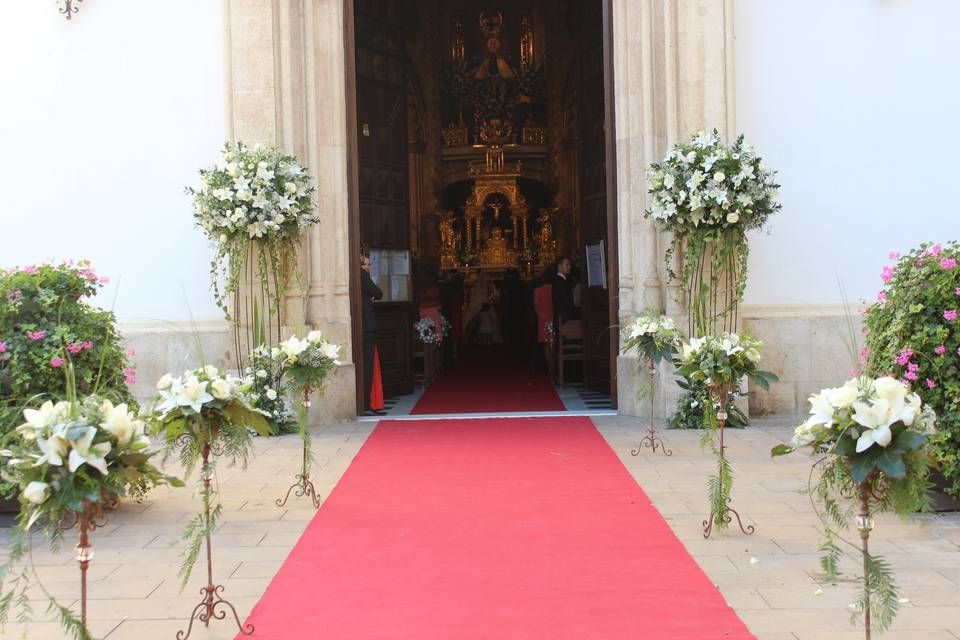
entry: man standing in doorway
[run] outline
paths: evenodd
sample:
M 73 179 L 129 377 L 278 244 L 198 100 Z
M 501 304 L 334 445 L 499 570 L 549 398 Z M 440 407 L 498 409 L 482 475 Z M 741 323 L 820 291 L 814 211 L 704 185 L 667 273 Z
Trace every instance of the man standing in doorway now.
M 361 293 L 362 315 L 364 387 L 364 414 L 369 415 L 385 415 L 383 411 L 378 411 L 371 408 L 371 393 L 373 380 L 374 360 L 376 341 L 376 318 L 374 310 L 374 301 L 381 299 L 383 295 L 382 291 L 374 282 L 371 276 L 371 261 L 369 256 L 361 252 Z
M 572 268 L 571 260 L 567 257 L 561 257 L 556 261 L 557 275 L 553 282 L 552 293 L 554 324 L 556 331 L 563 322 L 575 319 L 575 310 L 573 296 L 573 284 L 570 279 Z

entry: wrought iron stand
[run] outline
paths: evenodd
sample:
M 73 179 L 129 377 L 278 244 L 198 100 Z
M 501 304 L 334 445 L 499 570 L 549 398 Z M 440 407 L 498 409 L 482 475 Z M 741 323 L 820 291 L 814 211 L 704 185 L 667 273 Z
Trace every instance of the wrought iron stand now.
M 296 489 L 295 497 L 301 497 L 306 496 L 310 498 L 315 508 L 319 508 L 320 504 L 320 499 L 312 482 L 309 475 L 309 471 L 308 448 L 306 436 L 304 436 L 302 465 L 301 473 L 296 475 L 296 482 L 288 488 L 284 498 L 275 500 L 275 504 L 279 507 L 285 506 L 292 490 Z M 303 409 L 299 418 L 301 422 L 302 433 L 305 433 L 306 426 L 305 423 L 307 410 L 310 406 L 310 402 L 309 398 L 312 388 L 308 385 L 304 390 Z
M 210 444 L 205 444 L 202 453 L 204 475 L 203 484 L 203 495 L 206 531 L 206 545 L 208 584 L 201 589 L 202 601 L 194 608 L 186 631 L 178 631 L 176 635 L 177 640 L 186 640 L 191 634 L 194 621 L 199 619 L 207 628 L 211 619 L 221 620 L 227 617 L 227 607 L 232 614 L 240 631 L 244 635 L 251 635 L 255 629 L 252 624 L 241 625 L 235 606 L 221 596 L 224 586 L 213 584 L 212 555 L 210 524 L 210 498 L 211 476 L 208 470 L 208 465 L 211 452 Z M 216 608 L 222 605 L 221 610 Z
M 731 385 L 727 383 L 719 386 L 711 381 L 708 384 L 712 398 L 718 405 L 717 417 L 719 422 L 719 455 L 721 459 L 721 467 L 725 458 L 724 435 L 725 426 L 728 416 L 726 409 Z M 739 527 L 744 534 L 751 535 L 755 533 L 755 526 L 749 525 L 745 528 L 738 512 L 729 506 L 731 498 L 727 496 L 724 506 L 724 510 L 719 513 L 712 509 L 709 518 L 703 521 L 703 538 L 709 538 L 715 524 L 730 524 L 735 516 Z
M 81 573 L 81 621 L 85 629 L 87 621 L 87 575 L 89 564 L 94 556 L 93 550 L 89 542 L 89 533 L 106 525 L 107 518 L 101 505 L 87 500 L 82 500 L 82 510 L 73 514 L 74 520 L 63 529 L 68 530 L 76 526 L 79 530 L 79 541 L 75 547 L 75 557 L 79 565 Z
M 650 377 L 650 426 L 646 429 L 646 434 L 635 449 L 631 450 L 631 455 L 637 456 L 644 447 L 650 448 L 655 454 L 659 446 L 666 456 L 672 456 L 672 450 L 667 448 L 654 424 L 655 404 L 655 393 L 656 371 L 655 364 L 651 358 L 648 362 L 648 370 Z
M 867 558 L 869 554 L 868 539 L 873 526 L 869 508 L 869 500 L 871 493 L 871 485 L 869 479 L 858 487 L 860 506 L 856 522 L 861 541 L 861 549 L 863 561 L 863 574 L 865 599 L 864 614 L 864 624 L 865 640 L 871 640 L 870 586 L 867 576 Z

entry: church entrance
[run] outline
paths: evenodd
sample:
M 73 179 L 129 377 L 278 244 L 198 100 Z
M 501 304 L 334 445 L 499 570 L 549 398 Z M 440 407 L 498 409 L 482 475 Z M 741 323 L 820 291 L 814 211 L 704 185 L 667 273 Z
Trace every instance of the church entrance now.
M 588 398 L 608 398 L 606 407 L 615 407 L 617 323 L 617 252 L 613 157 L 610 57 L 610 15 L 607 0 L 506 0 L 477 3 L 464 0 L 347 0 L 348 30 L 354 48 L 347 52 L 348 132 L 352 147 L 351 239 L 357 255 L 368 254 L 370 278 L 382 294 L 374 305 L 379 378 L 388 406 L 407 413 L 549 412 L 590 408 Z M 359 285 L 353 287 L 353 327 L 359 408 L 366 403 L 362 350 L 364 336 Z

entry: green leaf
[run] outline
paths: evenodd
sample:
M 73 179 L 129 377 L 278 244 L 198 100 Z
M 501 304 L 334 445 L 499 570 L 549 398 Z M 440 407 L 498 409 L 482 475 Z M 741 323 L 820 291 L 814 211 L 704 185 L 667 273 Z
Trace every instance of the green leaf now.
M 906 472 L 906 468 L 901 454 L 884 449 L 883 453 L 876 458 L 876 466 L 889 478 L 896 479 L 903 478 Z
M 856 452 L 856 446 L 857 440 L 850 435 L 849 431 L 843 433 L 838 440 L 835 446 L 834 451 L 835 454 L 841 456 L 853 456 Z
M 876 459 L 878 455 L 874 447 L 866 453 L 854 458 L 851 467 L 851 475 L 858 484 L 863 483 L 876 466 Z
M 785 444 L 779 444 L 771 449 L 771 457 L 775 457 L 788 454 L 794 452 L 795 448 L 789 445 Z
M 924 434 L 910 430 L 906 430 L 895 437 L 888 450 L 901 454 L 922 448 L 928 442 L 928 437 Z

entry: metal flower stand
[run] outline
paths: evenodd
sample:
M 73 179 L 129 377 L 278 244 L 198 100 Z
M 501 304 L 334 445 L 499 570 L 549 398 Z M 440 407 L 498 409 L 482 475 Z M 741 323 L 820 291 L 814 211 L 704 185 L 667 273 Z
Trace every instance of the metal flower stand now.
M 309 451 L 307 438 L 304 434 L 301 474 L 295 475 L 296 482 L 290 486 L 282 499 L 276 499 L 275 504 L 279 507 L 283 507 L 287 502 L 292 491 L 296 488 L 295 497 L 301 497 L 306 496 L 310 498 L 315 508 L 319 508 L 321 502 L 314 485 L 310 479 L 309 472 Z M 301 433 L 305 434 L 307 411 L 311 405 L 309 398 L 312 388 L 308 385 L 304 390 L 304 398 L 302 404 L 302 409 L 299 414 Z
M 726 383 L 719 386 L 711 380 L 708 384 L 712 398 L 718 407 L 717 416 L 719 424 L 719 448 L 720 466 L 721 470 L 725 463 L 724 431 L 728 415 L 726 409 L 732 384 Z M 755 526 L 749 525 L 745 528 L 738 512 L 729 506 L 731 499 L 728 495 L 725 501 L 723 511 L 718 513 L 712 508 L 709 518 L 703 521 L 703 538 L 709 538 L 715 524 L 719 527 L 730 523 L 735 516 L 739 527 L 744 534 L 751 535 L 755 533 Z M 722 472 L 719 479 L 722 483 Z
M 653 453 L 657 452 L 658 446 L 666 456 L 672 456 L 672 450 L 667 448 L 654 424 L 655 406 L 655 398 L 656 368 L 652 359 L 648 359 L 648 371 L 650 378 L 650 425 L 647 429 L 646 434 L 635 449 L 631 450 L 631 455 L 638 456 L 644 447 L 650 448 Z
M 210 444 L 205 444 L 202 453 L 203 468 L 205 474 L 203 480 L 203 496 L 206 531 L 207 585 L 201 589 L 202 601 L 194 608 L 186 631 L 178 631 L 176 635 L 177 640 L 186 640 L 191 634 L 194 621 L 198 620 L 208 627 L 211 619 L 221 620 L 226 618 L 228 608 L 232 614 L 238 627 L 243 635 L 250 635 L 255 631 L 252 624 L 241 624 L 235 606 L 222 597 L 223 585 L 214 584 L 213 580 L 211 535 L 210 526 L 210 494 L 212 477 L 208 470 L 211 448 Z M 183 434 L 179 440 L 179 444 L 185 444 L 186 440 L 192 437 L 188 434 Z
M 106 525 L 107 519 L 101 504 L 92 502 L 88 500 L 83 500 L 81 512 L 73 512 L 73 521 L 64 527 L 64 531 L 76 527 L 79 531 L 79 541 L 75 547 L 75 557 L 79 565 L 81 573 L 81 623 L 86 629 L 87 621 L 87 574 L 90 562 L 94 556 L 89 540 L 89 533 Z

